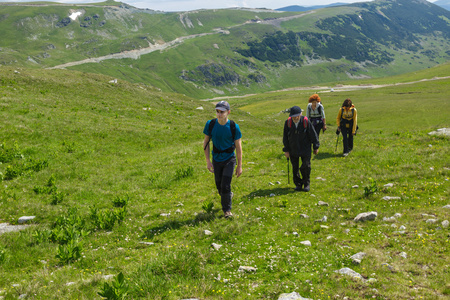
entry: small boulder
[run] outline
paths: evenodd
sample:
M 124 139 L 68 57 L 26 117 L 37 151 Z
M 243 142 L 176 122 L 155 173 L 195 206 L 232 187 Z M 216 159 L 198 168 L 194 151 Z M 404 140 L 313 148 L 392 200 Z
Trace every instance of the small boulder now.
M 362 213 L 358 215 L 354 218 L 354 222 L 359 222 L 370 221 L 375 220 L 377 216 L 377 212 L 371 211 L 373 212 L 370 212 Z

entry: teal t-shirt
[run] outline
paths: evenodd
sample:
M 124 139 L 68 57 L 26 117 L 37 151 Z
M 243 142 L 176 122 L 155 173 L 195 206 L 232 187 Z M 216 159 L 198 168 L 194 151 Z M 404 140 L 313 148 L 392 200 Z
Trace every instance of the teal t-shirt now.
M 224 125 L 219 124 L 218 120 L 216 121 L 210 135 L 209 130 L 209 125 L 212 120 L 208 120 L 204 128 L 203 132 L 205 135 L 212 136 L 212 141 L 215 147 L 221 150 L 225 150 L 233 146 L 235 140 L 239 140 L 242 136 L 239 126 L 236 123 L 236 128 L 235 137 L 233 141 L 230 125 L 230 120 Z M 234 156 L 234 152 L 230 153 L 226 153 L 224 152 L 220 153 L 216 153 L 212 151 L 213 160 L 218 162 L 222 162 L 227 160 Z M 211 150 L 214 147 L 210 146 Z

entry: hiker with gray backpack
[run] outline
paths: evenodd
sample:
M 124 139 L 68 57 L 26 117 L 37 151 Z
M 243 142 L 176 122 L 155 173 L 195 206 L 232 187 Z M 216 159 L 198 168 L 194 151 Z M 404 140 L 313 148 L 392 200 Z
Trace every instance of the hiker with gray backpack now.
M 308 102 L 309 102 L 306 111 L 306 116 L 312 124 L 315 130 L 318 137 L 319 137 L 321 129 L 324 133 L 326 131 L 327 127 L 326 125 L 325 112 L 324 108 L 321 102 L 321 99 L 318 94 L 314 94 L 312 95 L 311 95 Z
M 289 159 L 291 161 L 293 172 L 293 181 L 295 185 L 295 191 L 299 191 L 310 192 L 311 157 L 311 145 L 313 148 L 313 152 L 316 156 L 318 154 L 320 145 L 318 137 L 313 126 L 306 116 L 302 116 L 302 112 L 301 108 L 297 106 L 293 106 L 290 110 L 289 118 L 285 121 L 283 133 L 283 151 L 289 163 Z M 299 168 L 300 158 L 302 163 Z
M 221 203 L 225 218 L 232 217 L 231 209 L 233 194 L 231 190 L 231 183 L 234 170 L 236 166 L 235 174 L 238 178 L 242 173 L 242 150 L 241 139 L 242 135 L 239 126 L 233 121 L 228 119 L 228 115 L 231 113 L 228 101 L 221 101 L 216 104 L 216 114 L 217 118 L 207 121 L 203 131 L 205 135 L 203 146 L 208 170 L 214 174 L 216 187 L 221 198 Z M 210 157 L 210 143 L 211 139 L 213 144 L 212 154 L 213 158 L 212 163 Z

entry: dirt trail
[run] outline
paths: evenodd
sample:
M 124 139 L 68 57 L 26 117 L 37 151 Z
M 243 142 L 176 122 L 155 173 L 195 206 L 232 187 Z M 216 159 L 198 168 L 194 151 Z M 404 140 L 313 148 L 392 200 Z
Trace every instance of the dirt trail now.
M 216 34 L 216 32 L 212 33 L 206 33 L 198 34 L 176 38 L 176 39 L 166 43 L 152 45 L 148 47 L 140 49 L 126 51 L 98 57 L 92 58 L 87 59 L 79 61 L 71 62 L 63 64 L 48 68 L 46 69 L 59 69 L 79 65 L 89 63 L 98 63 L 104 60 L 115 59 L 122 59 L 126 58 L 137 59 L 142 55 L 151 53 L 151 52 L 163 50 L 181 43 L 185 40 L 199 37 L 214 34 Z
M 446 79 L 450 79 L 450 76 L 446 76 L 442 77 L 435 77 L 428 79 L 423 79 L 415 81 L 387 84 L 383 84 L 375 85 L 371 84 L 351 85 L 340 85 L 332 87 L 322 86 L 300 87 L 288 88 L 280 90 L 266 92 L 268 93 L 272 93 L 286 91 L 313 91 L 318 93 L 341 92 L 357 90 L 368 89 L 374 89 L 387 87 L 392 86 L 406 85 L 413 84 L 430 81 Z M 201 101 L 213 101 L 227 99 L 243 98 L 255 95 L 257 94 L 246 94 L 248 95 L 232 96 L 224 96 L 206 99 L 202 99 Z

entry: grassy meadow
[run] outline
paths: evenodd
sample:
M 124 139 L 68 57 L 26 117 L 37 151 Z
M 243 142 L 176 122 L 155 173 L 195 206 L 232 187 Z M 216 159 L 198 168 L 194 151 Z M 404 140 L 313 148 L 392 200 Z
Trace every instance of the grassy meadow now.
M 0 173 L 0 223 L 16 224 L 21 216 L 35 216 L 27 230 L 0 234 L 0 298 L 7 299 L 121 299 L 276 299 L 283 293 L 297 292 L 304 297 L 314 299 L 442 299 L 450 296 L 450 230 L 441 223 L 450 219 L 450 210 L 442 207 L 449 204 L 450 138 L 427 135 L 430 131 L 450 126 L 450 79 L 442 79 L 381 88 L 332 93 L 324 89 L 273 92 L 229 99 L 232 109 L 231 118 L 239 124 L 243 134 L 243 175 L 232 182 L 234 219 L 224 219 L 211 173 L 207 169 L 202 147 L 204 123 L 215 115 L 212 101 L 202 101 L 178 94 L 164 93 L 150 86 L 119 81 L 114 84 L 111 77 L 66 70 L 33 70 L 21 68 L 0 67 Z M 287 162 L 282 152 L 283 110 L 296 104 L 305 109 L 309 95 L 316 92 L 322 97 L 329 127 L 320 137 L 320 153 L 312 159 L 311 193 L 294 192 L 292 182 L 288 185 Z M 358 111 L 359 128 L 353 152 L 346 158 L 342 157 L 342 136 L 336 149 L 336 114 L 347 96 L 352 99 Z M 393 78 L 378 79 L 373 84 L 405 82 L 449 74 L 449 64 Z M 352 221 L 359 213 L 377 211 L 376 220 L 359 223 Z M 346 266 L 363 275 L 363 280 L 335 273 Z M 367 253 L 358 266 L 350 257 L 359 252 Z M 255 267 L 255 272 L 239 272 L 241 266 Z M 383 200 L 384 196 L 399 197 L 393 200 Z M 311 246 L 302 245 L 301 241 L 311 241 Z M 215 251 L 213 243 L 222 246 Z M 329 205 L 318 206 L 320 200 Z

